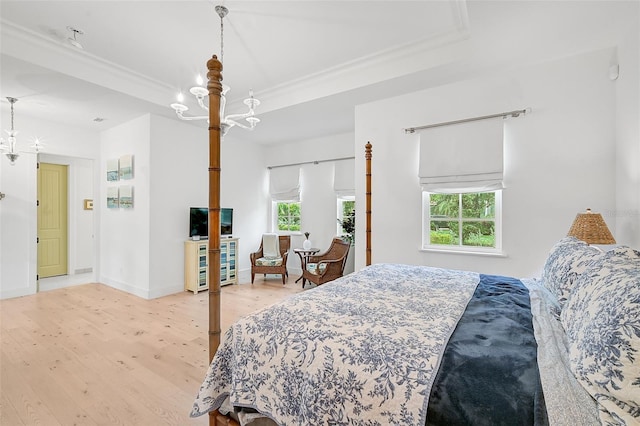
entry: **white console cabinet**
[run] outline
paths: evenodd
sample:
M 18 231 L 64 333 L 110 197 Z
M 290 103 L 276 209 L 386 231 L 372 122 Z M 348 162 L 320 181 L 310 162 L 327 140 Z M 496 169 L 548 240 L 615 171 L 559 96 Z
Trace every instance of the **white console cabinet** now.
M 185 260 L 184 281 L 185 291 L 192 291 L 195 293 L 209 288 L 208 277 L 208 267 L 209 263 L 208 254 L 208 240 L 197 240 L 199 241 L 189 240 L 185 242 L 184 262 Z M 237 268 L 238 238 L 228 238 L 220 240 L 220 264 L 221 268 L 220 277 L 221 285 L 233 284 L 238 282 Z

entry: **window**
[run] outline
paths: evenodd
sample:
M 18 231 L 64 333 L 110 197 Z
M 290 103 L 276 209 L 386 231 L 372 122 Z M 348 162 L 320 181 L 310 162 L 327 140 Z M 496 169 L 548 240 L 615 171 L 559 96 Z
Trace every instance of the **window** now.
M 466 250 L 491 252 L 501 249 L 501 191 L 493 192 L 446 194 L 423 192 L 423 215 L 424 221 L 423 248 L 435 248 L 440 247 L 450 249 L 464 248 Z
M 301 227 L 301 215 L 300 202 L 292 202 L 282 201 L 276 203 L 276 209 L 277 231 L 300 231 Z
M 346 237 L 353 241 L 353 236 L 355 229 L 355 197 L 351 196 L 346 196 L 337 198 L 337 213 L 338 217 L 337 226 L 337 235 Z

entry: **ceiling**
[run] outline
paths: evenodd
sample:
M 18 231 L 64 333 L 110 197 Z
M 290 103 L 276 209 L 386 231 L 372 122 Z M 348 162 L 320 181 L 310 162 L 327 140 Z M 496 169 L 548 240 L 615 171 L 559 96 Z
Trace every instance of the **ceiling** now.
M 230 86 L 228 112 L 242 112 L 250 88 L 262 103 L 257 111 L 263 122 L 241 137 L 263 144 L 286 143 L 354 130 L 354 105 L 500 70 L 553 59 L 583 51 L 614 46 L 630 25 L 638 25 L 637 1 L 487 1 L 481 0 L 343 1 L 184 1 L 62 1 L 0 0 L 0 85 L 3 108 L 9 108 L 5 96 L 20 98 L 16 112 L 70 125 L 103 130 L 149 112 L 177 119 L 170 106 L 179 90 L 187 94 L 197 75 L 206 76 L 206 61 L 213 54 L 220 56 L 220 20 L 213 7 L 223 3 L 230 11 L 224 22 L 224 82 Z M 68 25 L 84 31 L 76 38 L 83 46 L 82 51 L 68 43 Z M 197 104 L 187 102 L 191 109 L 197 111 Z M 204 121 L 190 124 L 205 127 Z

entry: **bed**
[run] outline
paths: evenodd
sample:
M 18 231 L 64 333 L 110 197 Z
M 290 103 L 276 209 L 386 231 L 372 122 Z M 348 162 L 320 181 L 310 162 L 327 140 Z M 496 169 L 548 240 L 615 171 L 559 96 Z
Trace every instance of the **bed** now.
M 510 425 L 575 425 L 608 424 L 631 425 L 640 423 L 640 290 L 640 253 L 625 246 L 604 252 L 571 237 L 563 238 L 551 249 L 540 279 L 524 279 L 411 265 L 371 264 L 371 144 L 366 145 L 366 268 L 290 298 L 237 321 L 220 341 L 219 314 L 219 277 L 215 277 L 218 258 L 215 229 L 210 229 L 210 328 L 210 365 L 192 408 L 191 416 L 210 415 L 210 424 L 347 425 L 435 425 L 439 424 Z M 215 57 L 209 62 L 210 126 L 210 216 L 219 213 L 219 121 L 216 104 L 221 67 Z

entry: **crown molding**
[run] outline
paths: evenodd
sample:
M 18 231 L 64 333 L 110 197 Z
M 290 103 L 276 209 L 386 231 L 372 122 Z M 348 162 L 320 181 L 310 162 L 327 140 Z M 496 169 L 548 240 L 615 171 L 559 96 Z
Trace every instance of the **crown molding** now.
M 468 58 L 469 47 L 467 42 L 470 38 L 466 0 L 451 0 L 449 4 L 451 9 L 451 26 L 449 30 L 434 36 L 384 50 L 343 63 L 265 90 L 256 91 L 256 97 L 261 99 L 261 114 L 293 105 L 375 84 L 387 80 L 438 67 Z
M 26 62 L 64 74 L 119 92 L 163 106 L 167 105 L 167 100 L 173 95 L 174 89 L 169 85 L 127 68 L 66 44 L 0 18 L 1 52 Z
M 261 98 L 260 114 L 367 86 L 462 60 L 468 55 L 466 42 L 470 37 L 466 0 L 448 0 L 451 20 L 449 30 L 435 36 L 376 52 L 267 89 L 256 91 L 256 97 Z M 165 83 L 82 50 L 77 49 L 60 40 L 56 40 L 0 18 L 0 34 L 2 38 L 2 53 L 115 91 L 165 107 L 174 96 L 175 88 Z M 228 103 L 230 108 L 242 105 L 242 100 L 238 99 Z
M 261 113 L 279 109 L 288 106 L 360 88 L 421 71 L 438 67 L 462 60 L 468 57 L 469 47 L 466 42 L 469 38 L 467 33 L 461 33 L 456 30 L 437 37 L 381 52 L 336 66 L 321 71 L 268 89 L 256 92 L 256 96 L 262 100 Z

